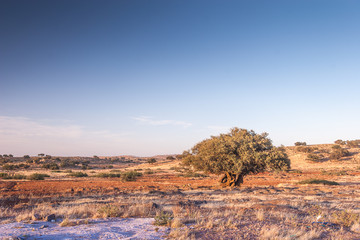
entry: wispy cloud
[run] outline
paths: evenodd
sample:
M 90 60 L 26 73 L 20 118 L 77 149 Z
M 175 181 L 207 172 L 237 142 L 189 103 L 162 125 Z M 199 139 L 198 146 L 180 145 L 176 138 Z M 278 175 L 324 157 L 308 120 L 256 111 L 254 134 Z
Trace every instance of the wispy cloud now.
M 17 136 L 19 137 L 23 136 L 24 137 L 44 137 L 49 136 L 66 137 L 73 138 L 81 136 L 83 133 L 82 127 L 75 125 L 51 125 L 47 124 L 37 121 L 22 117 L 16 117 L 0 116 L 0 136 L 11 137 Z
M 56 121 L 56 123 L 48 120 L 30 119 L 31 118 L 18 117 L 0 116 L 0 145 L 2 151 L 8 151 L 17 154 L 28 154 L 46 150 L 53 153 L 82 154 L 92 152 L 99 152 L 109 150 L 117 149 L 125 143 L 129 137 L 129 133 L 116 133 L 106 130 L 95 130 L 88 129 L 83 126 L 72 124 L 67 121 Z
M 135 117 L 131 118 L 141 123 L 154 126 L 159 126 L 170 125 L 186 127 L 189 127 L 193 124 L 186 122 L 182 121 L 168 120 L 156 120 L 151 117 L 143 116 L 139 117 Z

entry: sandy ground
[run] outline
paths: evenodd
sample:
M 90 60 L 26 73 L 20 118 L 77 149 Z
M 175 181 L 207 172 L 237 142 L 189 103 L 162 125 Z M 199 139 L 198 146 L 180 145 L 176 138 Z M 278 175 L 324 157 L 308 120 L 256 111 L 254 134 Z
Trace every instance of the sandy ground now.
M 65 227 L 60 227 L 58 223 L 55 223 L 38 221 L 31 223 L 12 223 L 0 225 L 0 240 L 11 239 L 21 239 L 32 240 L 36 239 L 40 240 L 60 240 L 91 239 L 103 239 L 101 240 L 109 239 L 113 240 L 118 239 L 127 239 L 131 240 L 140 239 L 163 239 L 162 236 L 164 235 L 167 228 L 163 227 L 157 227 L 151 224 L 155 220 L 152 218 L 128 218 L 124 219 L 114 218 L 108 219 L 100 219 L 94 220 L 87 224 Z

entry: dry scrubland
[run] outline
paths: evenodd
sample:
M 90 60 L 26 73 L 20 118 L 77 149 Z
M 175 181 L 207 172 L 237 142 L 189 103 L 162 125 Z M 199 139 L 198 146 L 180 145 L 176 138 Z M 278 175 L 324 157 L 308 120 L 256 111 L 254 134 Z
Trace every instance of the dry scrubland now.
M 124 218 L 155 218 L 154 223 L 161 229 L 165 228 L 166 232 L 165 238 L 178 239 L 360 239 L 360 149 L 355 147 L 341 146 L 348 151 L 343 157 L 334 157 L 334 144 L 325 145 L 285 147 L 291 161 L 291 170 L 284 172 L 270 172 L 245 176 L 244 183 L 240 188 L 219 188 L 218 176 L 196 173 L 181 165 L 179 160 L 164 156 L 156 156 L 156 160 L 135 158 L 130 156 L 115 158 L 59 158 L 47 156 L 24 158 L 5 157 L 1 160 L 2 167 L 0 185 L 0 220 L 2 224 L 18 221 L 32 222 L 46 219 L 51 214 L 55 214 L 57 224 L 64 227 L 76 225 L 92 224 L 97 218 L 119 217 Z M 36 173 L 45 175 L 32 175 Z

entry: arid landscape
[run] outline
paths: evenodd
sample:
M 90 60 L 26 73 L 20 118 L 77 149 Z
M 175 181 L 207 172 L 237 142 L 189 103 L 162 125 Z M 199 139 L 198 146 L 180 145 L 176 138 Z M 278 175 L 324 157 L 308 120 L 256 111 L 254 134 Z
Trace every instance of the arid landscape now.
M 286 147 L 286 151 L 291 161 L 291 170 L 260 173 L 245 176 L 244 182 L 240 187 L 230 188 L 222 188 L 219 184 L 219 176 L 194 171 L 190 168 L 182 165 L 178 156 L 157 156 L 149 158 L 140 158 L 129 156 L 107 157 L 55 157 L 42 154 L 38 156 L 10 157 L 3 154 L 0 187 L 1 227 L 17 222 L 24 225 L 12 225 L 13 229 L 7 228 L 0 235 L 2 239 L 58 239 L 45 236 L 53 228 L 57 228 L 64 232 L 89 226 L 95 227 L 103 221 L 111 219 L 129 219 L 133 222 L 143 218 L 147 225 L 146 231 L 138 227 L 138 232 L 153 232 L 155 235 L 121 235 L 116 238 L 133 239 L 320 239 L 360 239 L 360 148 L 352 146 L 331 144 Z M 43 227 L 42 238 L 38 235 L 40 230 L 24 232 L 18 231 L 26 228 L 24 224 Z M 348 151 L 345 156 L 334 159 L 332 154 L 338 147 L 333 146 L 339 146 Z M 68 235 L 69 239 L 82 239 L 77 235 Z M 115 239 L 116 234 L 106 238 L 104 234 L 100 239 Z M 35 172 L 40 180 L 35 179 Z M 319 156 L 315 161 L 313 155 Z M 39 174 L 44 174 L 42 179 Z

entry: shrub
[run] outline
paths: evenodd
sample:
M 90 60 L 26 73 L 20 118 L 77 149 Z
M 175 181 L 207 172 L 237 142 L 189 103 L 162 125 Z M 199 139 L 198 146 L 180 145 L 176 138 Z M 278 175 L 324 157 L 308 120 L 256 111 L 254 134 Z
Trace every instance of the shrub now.
M 322 159 L 321 155 L 317 155 L 317 154 L 310 153 L 309 155 L 308 153 L 306 160 L 314 162 L 320 162 Z
M 346 141 L 344 141 L 340 139 L 339 139 L 334 142 L 335 144 L 344 145 L 346 144 Z
M 21 174 L 10 174 L 12 175 L 8 175 L 1 178 L 6 179 L 18 179 L 16 180 L 21 179 L 26 179 L 26 176 Z
M 197 144 L 189 151 L 184 152 L 182 158 L 184 164 L 193 166 L 195 170 L 205 171 L 207 173 L 224 174 L 220 181 L 222 186 L 239 186 L 243 181 L 243 177 L 251 173 L 256 173 L 268 170 L 288 170 L 290 167 L 290 162 L 283 148 L 277 148 L 272 145 L 267 133 L 257 134 L 253 131 L 249 131 L 245 129 L 234 128 L 227 134 L 220 134 L 220 136 L 213 136 Z
M 120 173 L 114 174 L 116 173 L 99 173 L 95 175 L 95 177 L 104 178 L 117 178 L 121 177 L 121 174 Z
M 42 168 L 53 170 L 57 170 L 59 169 L 59 165 L 55 163 L 46 163 L 42 165 Z
M 150 165 L 151 164 L 156 163 L 157 162 L 155 158 L 152 158 L 147 161 Z
M 30 175 L 26 178 L 29 180 L 44 180 L 45 177 L 50 177 L 49 175 L 45 174 L 34 173 Z
M 137 177 L 142 176 L 142 174 L 136 171 L 127 171 L 129 172 L 125 172 L 121 174 L 121 180 L 126 181 L 135 181 Z
M 331 185 L 338 185 L 340 184 L 334 181 L 330 181 L 319 179 L 308 179 L 306 180 L 300 181 L 299 184 L 316 184 Z
M 76 163 L 75 162 L 70 160 L 71 159 L 65 159 L 61 160 L 60 166 L 61 168 L 74 167 L 76 166 Z
M 333 148 L 331 153 L 329 157 L 330 159 L 334 160 L 338 160 L 343 157 L 348 156 L 350 154 L 348 150 L 340 147 L 341 148 Z
M 166 159 L 169 160 L 175 160 L 175 157 L 171 156 L 167 156 Z
M 108 204 L 107 205 L 101 206 L 97 211 L 97 213 L 101 216 L 105 218 L 110 217 L 121 217 L 122 213 L 121 209 L 119 207 Z
M 146 169 L 144 173 L 147 174 L 153 174 L 155 172 L 150 169 L 147 169 L 147 171 Z
M 68 174 L 68 176 L 73 177 L 87 177 L 88 175 L 86 173 L 82 172 L 72 172 Z
M 198 173 L 191 171 L 189 171 L 184 174 L 179 174 L 179 176 L 192 178 L 205 177 L 206 177 L 206 175 Z
M 295 142 L 294 145 L 297 146 L 306 146 L 307 145 L 306 142 Z
M 358 148 L 359 146 L 359 144 L 360 140 L 348 140 L 347 142 L 346 140 L 346 145 L 351 148 Z
M 313 152 L 313 148 L 306 146 L 298 146 L 297 148 L 296 146 L 296 151 L 299 152 L 308 153 Z
M 4 164 L 2 167 L 3 170 L 14 170 L 18 168 L 19 168 L 19 166 L 14 164 Z
M 167 212 L 161 211 L 160 212 L 159 211 L 155 217 L 155 220 L 154 225 L 161 226 L 170 226 L 171 222 L 173 218 L 172 214 Z

